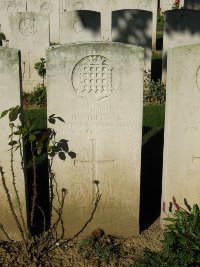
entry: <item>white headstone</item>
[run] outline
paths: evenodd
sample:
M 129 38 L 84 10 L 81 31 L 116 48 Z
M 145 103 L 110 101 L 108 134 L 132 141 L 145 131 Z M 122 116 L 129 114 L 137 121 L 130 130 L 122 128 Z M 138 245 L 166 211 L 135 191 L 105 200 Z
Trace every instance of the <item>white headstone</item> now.
M 18 206 L 17 195 L 14 189 L 13 183 L 15 183 L 17 189 L 21 204 L 21 210 L 24 217 L 26 213 L 25 188 L 25 182 L 23 172 L 21 168 L 21 159 L 19 150 L 14 152 L 14 160 L 13 164 L 15 177 L 13 177 L 11 170 L 11 154 L 10 150 L 11 146 L 8 145 L 9 141 L 10 141 L 9 136 L 11 133 L 11 129 L 9 126 L 9 121 L 7 116 L 0 120 L 0 146 L 1 150 L 0 157 L 0 165 L 3 169 L 6 186 L 8 189 L 13 206 L 14 211 L 20 220 L 20 211 Z M 0 48 L 0 114 L 5 110 L 20 105 L 21 97 L 20 79 L 19 75 L 20 71 L 20 64 L 19 51 L 14 49 Z M 20 234 L 8 203 L 8 199 L 5 190 L 3 186 L 3 179 L 0 173 L 0 195 L 1 201 L 0 218 L 0 222 L 4 227 L 6 231 L 9 235 L 11 239 L 17 240 L 21 238 Z M 1 240 L 6 238 L 5 237 L 0 230 L 0 236 Z M 26 222 L 26 216 L 25 219 Z
M 157 14 L 157 10 L 158 0 L 106 0 L 102 1 L 96 0 L 63 0 L 62 2 L 63 10 L 69 11 L 74 10 L 81 10 L 79 9 L 97 11 L 101 12 L 101 24 L 102 40 L 109 41 L 113 40 L 112 39 L 111 34 L 111 29 L 112 11 L 124 9 L 136 9 L 150 11 L 153 13 L 153 20 L 152 24 L 153 29 L 152 34 L 152 47 L 155 48 L 156 46 L 156 36 Z
M 65 44 L 71 42 L 88 41 L 100 41 L 101 39 L 101 32 L 100 17 L 100 13 L 98 12 L 92 11 L 80 10 L 78 11 L 70 11 L 64 12 L 60 14 L 60 44 Z
M 148 11 L 125 9 L 127 10 L 120 10 L 112 12 L 112 41 L 116 42 L 120 42 L 130 44 L 132 44 L 144 47 L 145 51 L 145 67 L 144 65 L 145 70 L 151 70 L 152 47 L 152 12 Z
M 200 185 L 199 172 L 200 174 L 200 144 L 199 140 L 200 132 L 200 123 L 199 119 L 200 109 L 200 59 L 198 55 L 200 54 L 200 43 L 191 45 L 176 47 L 169 50 L 168 57 L 168 67 L 167 86 L 166 90 L 167 94 L 165 120 L 165 129 L 163 169 L 163 179 L 162 204 L 165 208 L 166 212 L 168 212 L 169 202 L 172 201 L 172 197 L 174 197 L 179 205 L 184 207 L 183 201 L 185 197 L 190 205 L 196 204 L 200 205 L 199 191 Z M 167 216 L 162 211 L 162 218 Z
M 175 0 L 160 0 L 160 4 L 161 12 L 164 12 L 168 10 L 172 10 L 175 3 Z M 179 4 L 179 8 L 182 8 L 184 5 L 184 0 L 180 0 Z
M 11 36 L 11 29 L 9 19 L 9 15 L 18 12 L 25 12 L 26 10 L 26 6 L 25 1 L 21 0 L 1 0 L 0 3 L 0 23 L 2 32 L 5 34 L 6 38 L 7 39 L 9 40 Z
M 66 229 L 66 236 L 71 236 L 79 230 L 89 218 L 94 207 L 94 202 L 98 188 L 102 195 L 94 217 L 83 234 L 88 234 L 97 227 L 103 228 L 107 233 L 127 236 L 138 234 L 139 230 L 140 169 L 142 126 L 143 94 L 143 75 L 144 55 L 143 48 L 123 44 L 107 42 L 97 42 L 93 43 L 82 43 L 50 48 L 47 52 L 48 106 L 48 116 L 54 113 L 64 119 L 65 123 L 51 124 L 56 132 L 56 140 L 65 139 L 69 140 L 69 148 L 77 154 L 74 160 L 68 158 L 62 162 L 58 157 L 54 158 L 53 168 L 60 193 L 63 187 L 68 191 L 65 208 L 63 213 L 64 225 Z
M 200 0 L 191 0 L 193 1 L 189 0 L 185 0 L 185 4 L 184 7 L 188 9 L 199 10 L 200 12 Z
M 45 16 L 47 15 L 49 16 L 50 28 L 50 42 L 53 43 L 59 43 L 59 25 L 60 5 L 60 1 L 58 0 L 26 0 L 27 2 L 27 11 L 35 12 L 40 13 L 40 14 Z
M 173 46 L 177 46 L 186 44 L 199 43 L 200 41 L 200 12 L 193 10 L 175 10 L 171 11 L 166 11 L 165 14 L 164 35 L 163 36 L 163 46 L 162 77 L 162 81 L 165 85 L 166 81 L 166 79 L 167 53 L 168 49 Z
M 49 45 L 49 21 L 48 16 L 38 14 L 34 12 L 27 12 L 23 13 L 17 13 L 14 15 L 10 16 L 11 25 L 12 33 L 10 41 L 10 47 L 16 48 L 21 50 L 22 58 L 22 69 L 23 87 L 23 91 L 32 92 L 34 85 L 35 87 L 38 83 L 42 83 L 42 79 L 39 76 L 37 72 L 34 68 L 36 62 L 39 62 L 41 57 L 45 58 L 45 50 Z

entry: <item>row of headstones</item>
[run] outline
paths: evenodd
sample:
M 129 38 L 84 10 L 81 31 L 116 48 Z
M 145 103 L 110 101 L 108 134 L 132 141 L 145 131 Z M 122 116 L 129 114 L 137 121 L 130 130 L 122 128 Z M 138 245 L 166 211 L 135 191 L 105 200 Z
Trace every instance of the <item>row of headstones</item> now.
M 72 159 L 68 158 L 63 161 L 56 155 L 53 162 L 52 170 L 55 174 L 57 191 L 61 193 L 63 187 L 67 189 L 67 199 L 63 214 L 66 236 L 71 236 L 81 228 L 90 216 L 94 206 L 97 195 L 102 195 L 93 219 L 88 226 L 84 234 L 88 234 L 94 229 L 99 227 L 104 229 L 107 233 L 123 236 L 131 236 L 139 233 L 140 185 L 141 148 L 142 140 L 143 86 L 144 51 L 140 47 L 116 43 L 101 42 L 94 43 L 70 44 L 47 49 L 48 107 L 48 116 L 55 114 L 63 119 L 65 123 L 57 123 L 49 125 L 56 133 L 56 141 L 67 139 L 70 150 L 76 152 L 76 157 Z M 166 209 L 173 196 L 181 206 L 185 197 L 190 204 L 196 203 L 200 204 L 199 194 L 200 182 L 199 176 L 200 166 L 199 136 L 200 126 L 199 122 L 200 100 L 200 44 L 189 45 L 171 48 L 168 57 L 167 97 L 166 106 L 162 201 L 163 205 Z M 20 72 L 19 51 L 0 47 L 0 112 L 10 107 L 20 105 Z M 0 165 L 3 169 L 6 185 L 9 189 L 15 212 L 19 214 L 17 203 L 16 193 L 13 189 L 13 178 L 18 190 L 25 215 L 26 209 L 24 178 L 20 166 L 20 156 L 16 150 L 14 160 L 15 178 L 10 169 L 10 153 L 8 144 L 8 136 L 10 132 L 7 119 L 3 117 L 0 121 Z M 5 188 L 1 184 L 0 188 L 1 202 L 1 221 L 12 238 L 18 238 L 18 233 L 6 200 Z M 161 212 L 162 218 L 164 214 L 164 208 Z M 55 199 L 55 206 L 59 206 Z
M 10 47 L 22 50 L 23 91 L 32 91 L 34 86 L 41 82 L 34 67 L 35 63 L 38 62 L 41 57 L 45 57 L 45 49 L 49 47 L 49 20 L 47 16 L 36 13 L 28 12 L 23 13 L 16 13 L 10 17 L 11 27 Z M 152 40 L 152 15 L 150 11 L 126 10 L 113 11 L 112 26 L 112 41 L 116 41 L 124 43 L 139 45 L 145 48 L 145 70 L 151 70 Z M 180 45 L 190 43 L 200 42 L 200 25 L 198 22 L 200 19 L 200 12 L 193 10 L 174 10 L 165 12 L 165 20 L 163 48 L 163 65 L 162 82 L 166 84 L 166 60 L 168 47 L 175 45 Z M 87 11 L 81 10 L 70 12 L 62 13 L 60 17 L 60 41 L 62 45 L 69 42 L 92 41 L 96 41 L 101 39 L 100 20 L 100 13 L 92 11 Z
M 111 12 L 115 10 L 126 9 L 133 9 L 151 11 L 153 15 L 153 45 L 156 41 L 156 33 L 157 11 L 157 0 L 134 0 L 116 1 L 106 0 L 102 1 L 98 0 L 85 0 L 81 1 L 67 0 L 38 0 L 26 0 L 28 1 L 19 0 L 11 1 L 3 0 L 0 4 L 0 23 L 4 32 L 8 35 L 8 39 L 10 39 L 9 21 L 8 17 L 10 13 L 30 11 L 33 12 L 38 12 L 42 15 L 49 15 L 50 21 L 50 41 L 53 43 L 60 43 L 59 32 L 60 16 L 62 17 L 64 12 L 71 12 L 75 10 L 87 10 L 99 12 L 101 13 L 101 27 L 97 26 L 103 30 L 101 36 L 102 40 L 111 40 Z M 90 23 L 90 27 L 92 27 L 92 18 L 89 19 Z M 71 16 L 71 23 L 74 18 L 75 14 Z M 78 27 L 80 31 L 79 24 L 78 26 Z M 70 14 L 68 19 L 70 19 Z

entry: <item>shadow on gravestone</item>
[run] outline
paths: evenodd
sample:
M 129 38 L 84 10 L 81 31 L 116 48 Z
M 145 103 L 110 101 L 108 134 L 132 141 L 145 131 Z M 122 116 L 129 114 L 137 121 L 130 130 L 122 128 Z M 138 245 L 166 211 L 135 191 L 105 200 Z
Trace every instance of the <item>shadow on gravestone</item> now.
M 163 41 L 163 49 L 162 70 L 163 74 L 162 75 L 162 79 L 163 83 L 166 83 L 167 60 L 167 51 L 170 46 L 177 46 L 185 44 L 194 43 L 200 42 L 200 12 L 195 10 L 179 9 L 181 10 L 174 10 L 166 11 L 165 13 L 165 17 Z
M 185 0 L 184 7 L 184 8 L 189 9 L 200 10 L 200 0 Z
M 112 12 L 112 41 L 141 46 L 144 48 L 145 54 L 145 69 L 151 69 L 152 44 L 152 12 L 148 11 L 140 10 L 125 9 Z
M 99 20 L 100 22 L 100 16 L 99 12 L 92 11 L 86 10 L 77 10 L 77 14 L 79 18 L 83 25 L 84 26 L 94 32 L 99 32 L 100 30 L 100 25 Z
M 99 41 L 101 37 L 100 24 L 100 14 L 99 12 L 84 10 L 77 10 L 75 11 L 67 11 L 63 13 L 61 13 L 60 18 L 60 43 L 63 44 L 71 42 L 90 41 Z
M 141 177 L 140 200 L 140 232 L 148 228 L 160 215 L 161 200 L 162 180 L 162 172 L 163 150 L 164 134 L 164 130 L 162 129 L 150 139 L 147 143 L 143 145 L 142 149 L 141 168 Z M 145 127 L 143 129 L 143 135 L 150 130 Z

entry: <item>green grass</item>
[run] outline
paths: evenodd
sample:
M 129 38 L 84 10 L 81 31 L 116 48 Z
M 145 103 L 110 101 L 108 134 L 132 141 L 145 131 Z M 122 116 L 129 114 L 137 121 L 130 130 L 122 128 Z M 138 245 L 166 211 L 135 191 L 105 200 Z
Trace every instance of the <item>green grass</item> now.
M 26 110 L 27 117 L 29 121 L 34 121 L 35 126 L 36 125 L 35 129 L 42 130 L 47 128 L 47 113 L 46 109 L 42 108 L 40 109 L 34 109 Z
M 155 134 L 164 128 L 164 122 L 165 106 L 163 105 L 159 105 L 154 104 L 150 105 L 144 106 L 143 115 L 143 145 L 149 141 Z

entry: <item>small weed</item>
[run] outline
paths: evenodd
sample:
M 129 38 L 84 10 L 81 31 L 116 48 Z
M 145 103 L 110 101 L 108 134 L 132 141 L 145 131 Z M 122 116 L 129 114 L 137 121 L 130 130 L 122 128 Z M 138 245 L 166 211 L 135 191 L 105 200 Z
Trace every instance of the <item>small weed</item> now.
M 38 85 L 33 89 L 35 90 L 31 93 L 24 93 L 24 98 L 26 103 L 29 104 L 33 105 L 37 105 L 41 107 L 46 106 L 47 97 L 46 90 L 46 86 L 42 85 Z
M 179 206 L 173 197 L 173 203 L 170 203 L 170 216 L 167 216 L 164 220 L 168 222 L 164 233 L 163 248 L 161 252 L 155 252 L 147 250 L 142 258 L 141 258 L 134 264 L 129 267 L 153 267 L 157 266 L 162 267 L 196 267 L 200 266 L 200 212 L 199 208 L 197 204 L 194 204 L 192 208 L 184 198 L 184 202 L 187 210 Z M 174 213 L 172 211 L 172 206 L 175 206 L 176 209 Z
M 147 71 L 145 71 L 144 80 L 144 102 L 147 103 L 151 103 L 162 104 L 165 102 L 166 96 L 166 92 L 164 84 L 159 80 L 155 81 L 151 79 L 151 73 Z
M 43 81 L 42 85 L 44 85 L 44 83 L 46 76 L 46 60 L 44 58 L 40 58 L 40 61 L 36 63 L 34 67 L 37 71 L 39 76 L 42 77 Z
M 91 236 L 84 239 L 80 242 L 79 247 L 79 252 L 85 260 L 97 264 L 97 266 L 104 266 L 112 261 L 117 262 L 117 260 L 120 256 L 121 252 L 121 244 L 116 242 L 116 240 L 110 235 L 105 235 L 103 230 L 101 229 L 97 229 L 93 231 Z

